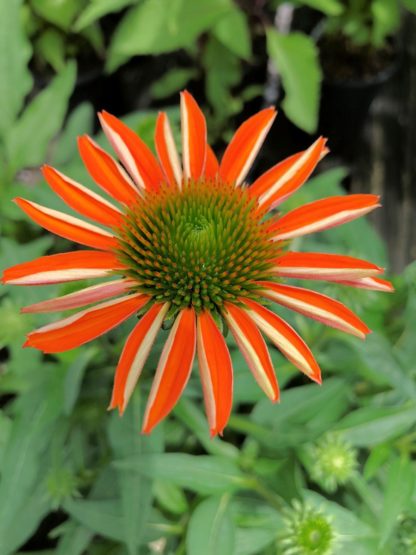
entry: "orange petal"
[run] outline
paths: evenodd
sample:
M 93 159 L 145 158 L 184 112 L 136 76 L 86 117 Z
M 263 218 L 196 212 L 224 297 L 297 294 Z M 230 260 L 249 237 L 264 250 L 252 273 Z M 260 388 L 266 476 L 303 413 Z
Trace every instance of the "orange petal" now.
M 259 330 L 250 317 L 245 311 L 230 303 L 226 303 L 226 319 L 235 340 L 258 384 L 268 397 L 274 402 L 279 401 L 279 388 L 270 356 L 267 346 Z
M 107 275 L 112 271 L 123 267 L 114 254 L 109 252 L 89 251 L 74 251 L 70 252 L 40 257 L 34 260 L 16 265 L 5 270 L 2 279 L 3 283 L 18 285 L 41 285 L 55 283 L 60 283 L 79 280 L 102 277 Z
M 276 165 L 262 175 L 250 186 L 249 191 L 251 196 L 257 198 L 259 206 L 268 210 L 275 207 L 284 201 L 303 185 L 312 173 L 318 163 L 327 152 L 325 145 L 327 139 L 320 137 L 306 150 L 291 156 Z
M 36 203 L 20 198 L 13 199 L 18 205 L 31 219 L 44 228 L 53 233 L 74 242 L 102 250 L 110 250 L 116 248 L 118 244 L 116 238 L 110 233 L 96 226 L 64 213 L 51 209 L 45 207 Z
M 272 240 L 285 240 L 320 231 L 346 223 L 364 215 L 380 206 L 379 201 L 379 196 L 370 194 L 357 194 L 345 196 L 336 196 L 315 201 L 304 205 L 291 211 L 277 220 L 270 226 L 269 231 L 275 234 Z
M 276 275 L 284 277 L 289 277 L 301 279 L 309 279 L 333 281 L 338 281 L 369 277 L 383 272 L 383 269 L 369 262 L 352 257 L 333 254 L 317 253 L 308 253 L 288 252 L 275 260 L 276 265 L 273 270 Z
M 134 294 L 106 302 L 80 312 L 66 318 L 45 326 L 28 334 L 27 340 L 24 346 L 39 349 L 46 353 L 54 353 L 63 352 L 79 346 L 92 340 L 114 328 L 140 309 L 150 299 L 146 295 Z
M 207 179 L 214 179 L 218 176 L 219 168 L 219 164 L 217 159 L 211 147 L 207 144 L 207 154 L 204 174 Z
M 168 117 L 165 112 L 160 112 L 157 119 L 155 133 L 155 144 L 158 157 L 168 182 L 172 185 L 177 184 L 180 188 L 182 181 L 182 170 Z
M 320 369 L 310 349 L 293 328 L 278 316 L 258 303 L 250 300 L 245 300 L 244 302 L 251 317 L 257 325 L 283 354 L 290 361 L 310 378 L 318 383 L 321 383 L 321 376 Z
M 363 289 L 385 292 L 394 292 L 394 288 L 392 284 L 388 281 L 383 279 L 371 277 L 360 278 L 347 280 L 338 280 L 337 283 Z
M 234 135 L 223 156 L 220 166 L 220 176 L 223 181 L 230 183 L 241 184 L 246 176 L 276 116 L 276 112 L 274 108 L 270 107 L 259 112 L 244 122 L 237 130 Z
M 181 94 L 181 120 L 183 161 L 184 178 L 196 180 L 200 178 L 203 173 L 205 166 L 206 156 L 207 134 L 205 118 L 197 103 L 190 93 L 184 90 Z
M 228 421 L 232 406 L 233 380 L 233 373 L 230 355 L 223 337 L 209 312 L 205 311 L 197 316 L 197 337 L 198 359 L 205 404 L 211 436 L 222 433 Z
M 109 141 L 120 160 L 136 183 L 146 190 L 158 190 L 164 179 L 163 173 L 157 160 L 147 145 L 140 139 L 136 133 L 127 126 L 119 119 L 105 111 L 99 114 L 100 121 L 103 129 Z
M 164 346 L 158 365 L 149 396 L 144 417 L 143 433 L 149 433 L 173 408 L 185 387 L 190 375 L 194 358 L 196 345 L 196 321 L 195 312 L 191 307 L 181 311 L 177 317 Z
M 53 168 L 46 165 L 42 167 L 43 176 L 49 185 L 66 203 L 69 206 L 83 215 L 109 227 L 115 227 L 119 226 L 122 216 L 121 212 L 113 205 L 105 199 Z
M 78 137 L 78 145 L 80 154 L 87 169 L 93 180 L 105 191 L 116 200 L 128 206 L 132 205 L 140 199 L 139 191 L 125 171 L 120 165 L 93 140 L 86 135 Z
M 130 285 L 128 281 L 124 279 L 120 279 L 91 286 L 69 294 L 47 300 L 24 307 L 21 311 L 23 313 L 38 313 L 62 311 L 81 307 L 114 297 L 120 295 L 129 291 Z
M 258 284 L 264 288 L 261 292 L 261 294 L 286 307 L 310 317 L 325 324 L 364 339 L 370 331 L 363 321 L 359 318 L 349 309 L 341 303 L 325 295 L 306 289 L 269 282 L 258 282 Z
M 168 304 L 154 304 L 140 320 L 135 327 L 129 336 L 123 349 L 116 371 L 111 402 L 109 408 L 111 409 L 118 407 L 121 414 L 123 413 L 139 378 L 150 351 L 162 324 L 168 308 Z

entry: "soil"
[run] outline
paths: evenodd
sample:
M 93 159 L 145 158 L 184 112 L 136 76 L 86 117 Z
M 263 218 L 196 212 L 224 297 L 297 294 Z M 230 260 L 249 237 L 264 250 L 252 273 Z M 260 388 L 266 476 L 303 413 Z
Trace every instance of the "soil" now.
M 374 77 L 382 73 L 394 64 L 397 54 L 393 41 L 389 42 L 383 48 L 376 49 L 371 45 L 358 45 L 354 44 L 346 37 L 342 35 L 325 35 L 320 39 L 318 43 L 320 50 L 321 63 L 325 77 L 330 81 L 361 81 L 372 81 Z

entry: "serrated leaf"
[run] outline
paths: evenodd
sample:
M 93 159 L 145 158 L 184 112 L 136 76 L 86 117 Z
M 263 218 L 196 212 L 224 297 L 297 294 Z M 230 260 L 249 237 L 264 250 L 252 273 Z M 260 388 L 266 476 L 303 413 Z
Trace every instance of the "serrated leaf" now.
M 229 498 L 227 494 L 220 497 L 216 497 L 207 499 L 200 503 L 191 516 L 188 527 L 186 540 L 187 552 L 188 555 L 228 555 L 234 552 L 234 539 L 235 533 L 234 526 L 229 509 Z
M 318 51 L 312 39 L 301 33 L 296 32 L 286 35 L 279 33 L 270 27 L 266 32 L 268 53 L 281 77 L 285 93 L 285 97 L 282 103 L 282 107 L 287 117 L 300 128 L 310 133 L 316 132 L 318 120 L 320 93 L 320 87 L 322 76 L 318 55 Z
M 0 113 L 0 139 L 3 138 L 12 125 L 23 104 L 25 97 L 32 87 L 32 78 L 27 66 L 32 54 L 32 49 L 28 38 L 24 35 L 21 23 L 20 12 L 22 0 L 1 0 L 0 5 Z

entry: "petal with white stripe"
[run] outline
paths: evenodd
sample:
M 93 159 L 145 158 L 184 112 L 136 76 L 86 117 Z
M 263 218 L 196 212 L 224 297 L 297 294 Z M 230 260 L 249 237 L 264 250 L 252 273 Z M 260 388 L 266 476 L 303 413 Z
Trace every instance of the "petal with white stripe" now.
M 182 145 L 184 178 L 189 179 L 198 180 L 203 173 L 205 167 L 207 144 L 207 131 L 205 118 L 196 101 L 186 90 L 181 93 L 181 105 L 180 103 L 181 115 Z
M 288 360 L 315 382 L 321 384 L 321 374 L 320 369 L 312 353 L 306 344 L 291 326 L 278 316 L 263 306 L 251 300 L 245 300 L 244 303 L 248 313 L 255 323 L 269 338 Z
M 227 303 L 225 306 L 226 312 L 225 317 L 234 338 L 248 365 L 255 379 L 260 387 L 273 402 L 279 401 L 279 389 L 273 366 L 267 346 L 260 332 L 252 319 L 245 311 L 233 304 Z
M 168 182 L 172 185 L 177 184 L 178 187 L 181 187 L 182 179 L 182 170 L 173 135 L 167 114 L 163 112 L 160 112 L 157 119 L 155 131 L 155 145 L 158 157 Z
M 371 277 L 360 278 L 347 280 L 341 279 L 336 282 L 340 284 L 344 285 L 370 290 L 385 292 L 394 292 L 394 288 L 392 284 L 388 281 L 383 279 Z

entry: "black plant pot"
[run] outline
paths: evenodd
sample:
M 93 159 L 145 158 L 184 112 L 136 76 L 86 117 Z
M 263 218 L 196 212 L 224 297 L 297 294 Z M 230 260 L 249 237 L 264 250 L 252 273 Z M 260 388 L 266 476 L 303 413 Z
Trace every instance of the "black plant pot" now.
M 346 162 L 352 161 L 359 145 L 363 129 L 372 103 L 383 88 L 387 84 L 394 78 L 399 68 L 398 58 L 395 62 L 371 78 L 360 80 L 337 81 L 325 77 L 322 86 L 319 125 L 319 132 L 329 138 L 329 145 L 333 153 L 339 156 Z

